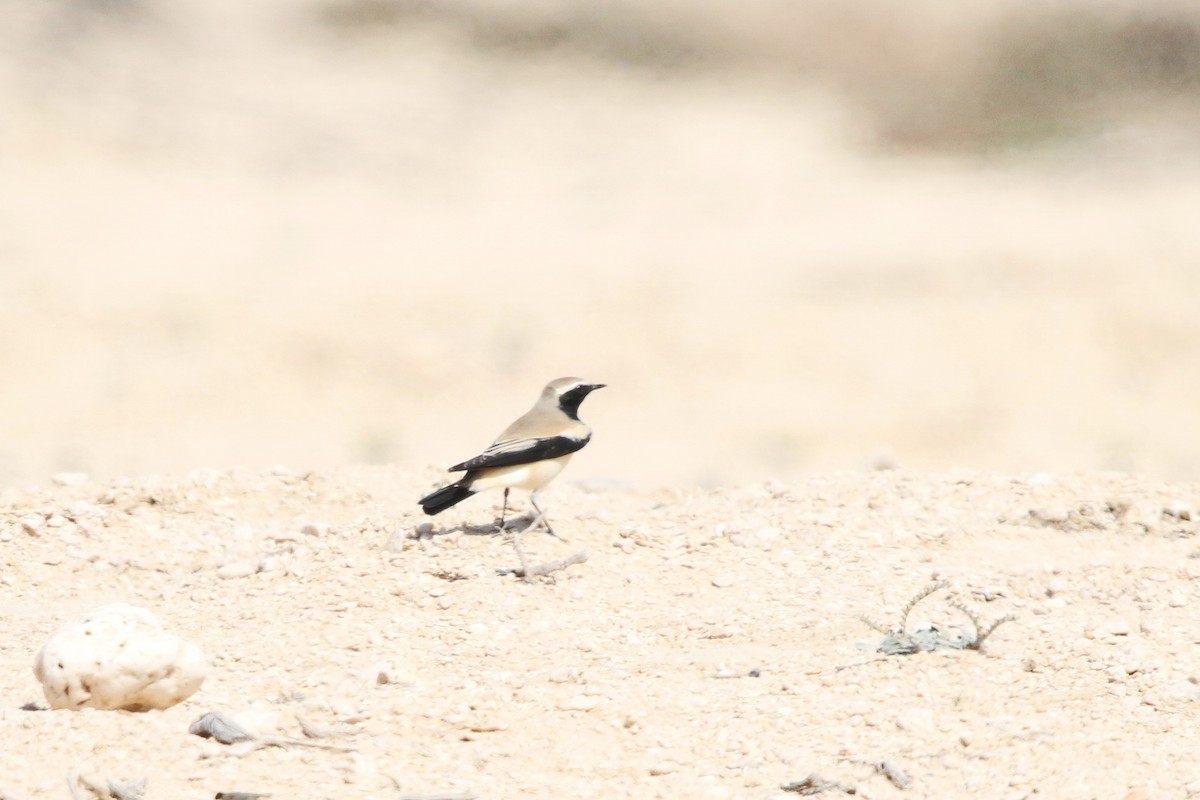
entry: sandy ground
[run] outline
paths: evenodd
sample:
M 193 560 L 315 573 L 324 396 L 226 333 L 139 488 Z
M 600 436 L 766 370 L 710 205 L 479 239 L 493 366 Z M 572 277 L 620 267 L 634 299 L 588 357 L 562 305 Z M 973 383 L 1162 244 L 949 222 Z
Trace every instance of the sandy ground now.
M 0 790 L 5 798 L 66 798 L 69 771 L 96 779 L 145 778 L 148 798 L 209 798 L 219 791 L 271 792 L 273 797 L 790 797 L 779 787 L 814 775 L 864 797 L 1183 798 L 1200 793 L 1196 760 L 1200 695 L 1195 621 L 1199 487 L 1106 475 L 930 475 L 899 471 L 829 474 L 794 483 L 773 481 L 717 490 L 614 491 L 564 481 L 545 497 L 564 543 L 532 530 L 521 536 L 529 561 L 542 562 L 586 550 L 589 560 L 529 584 L 496 571 L 518 564 L 511 540 L 484 527 L 496 507 L 479 497 L 428 523 L 411 501 L 441 475 L 365 467 L 322 473 L 196 471 L 191 475 L 4 492 L 0 497 L 5 613 L 0 619 Z M 194 698 L 163 713 L 47 711 L 30 669 L 33 653 L 52 632 L 94 606 L 119 599 L 143 605 L 212 655 L 212 674 Z M 980 649 L 886 656 L 873 652 L 881 637 L 857 618 L 894 626 L 906 601 L 937 579 L 949 584 L 914 610 L 909 628 L 962 623 L 948 601 L 965 603 L 985 624 L 1012 613 Z M 188 735 L 188 724 L 210 709 L 239 715 L 261 736 L 303 739 L 298 718 L 330 735 L 303 745 L 247 751 Z

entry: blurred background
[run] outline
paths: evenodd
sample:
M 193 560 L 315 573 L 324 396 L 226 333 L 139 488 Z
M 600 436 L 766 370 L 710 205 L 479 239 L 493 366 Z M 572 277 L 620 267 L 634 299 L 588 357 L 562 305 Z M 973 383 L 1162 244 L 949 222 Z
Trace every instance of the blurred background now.
M 611 385 L 582 408 L 596 438 L 568 476 L 638 485 L 731 483 L 841 469 L 1129 470 L 1174 479 L 1200 479 L 1200 8 L 1188 0 L 934 2 L 746 0 L 577 3 L 566 0 L 0 0 L 0 485 L 43 482 L 58 471 L 84 471 L 98 478 L 239 465 L 311 469 L 358 462 L 443 467 L 478 452 L 555 377 L 575 374 Z

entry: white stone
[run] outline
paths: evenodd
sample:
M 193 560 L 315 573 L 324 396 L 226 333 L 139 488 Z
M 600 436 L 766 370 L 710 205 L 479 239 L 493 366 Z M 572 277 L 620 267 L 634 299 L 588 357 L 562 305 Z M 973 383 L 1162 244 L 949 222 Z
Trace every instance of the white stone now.
M 222 579 L 235 579 L 247 577 L 256 573 L 259 570 L 257 565 L 248 561 L 234 561 L 225 564 L 218 568 L 217 572 L 217 576 Z
M 573 696 L 558 704 L 559 710 L 570 711 L 590 711 L 597 707 L 601 701 L 599 697 L 581 694 Z
M 34 671 L 52 708 L 83 708 L 139 710 L 168 708 L 186 699 L 199 689 L 207 674 L 208 660 L 196 646 L 164 630 L 151 611 L 124 603 L 118 603 L 94 609 L 80 623 L 64 627 L 47 641 L 35 659 Z

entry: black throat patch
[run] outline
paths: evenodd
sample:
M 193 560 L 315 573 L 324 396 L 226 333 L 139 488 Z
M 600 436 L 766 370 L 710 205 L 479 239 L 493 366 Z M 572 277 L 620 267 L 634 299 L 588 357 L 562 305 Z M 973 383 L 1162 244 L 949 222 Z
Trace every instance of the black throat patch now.
M 590 387 L 584 386 L 578 386 L 562 394 L 559 399 L 559 407 L 570 419 L 578 421 L 578 410 L 581 403 L 591 391 Z

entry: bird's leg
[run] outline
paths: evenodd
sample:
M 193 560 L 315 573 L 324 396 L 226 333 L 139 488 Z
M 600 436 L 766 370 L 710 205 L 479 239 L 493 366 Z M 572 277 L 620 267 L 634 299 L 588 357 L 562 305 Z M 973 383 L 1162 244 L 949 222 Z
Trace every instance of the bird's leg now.
M 554 531 L 544 513 L 536 501 L 537 491 L 532 491 L 530 498 L 531 502 L 537 513 L 537 515 L 529 527 L 539 523 L 543 526 L 550 535 L 559 540 L 565 542 L 566 540 L 561 537 Z
M 502 511 L 499 524 L 499 531 L 502 532 L 504 531 L 507 508 L 507 502 L 510 488 L 505 487 L 504 492 Z

